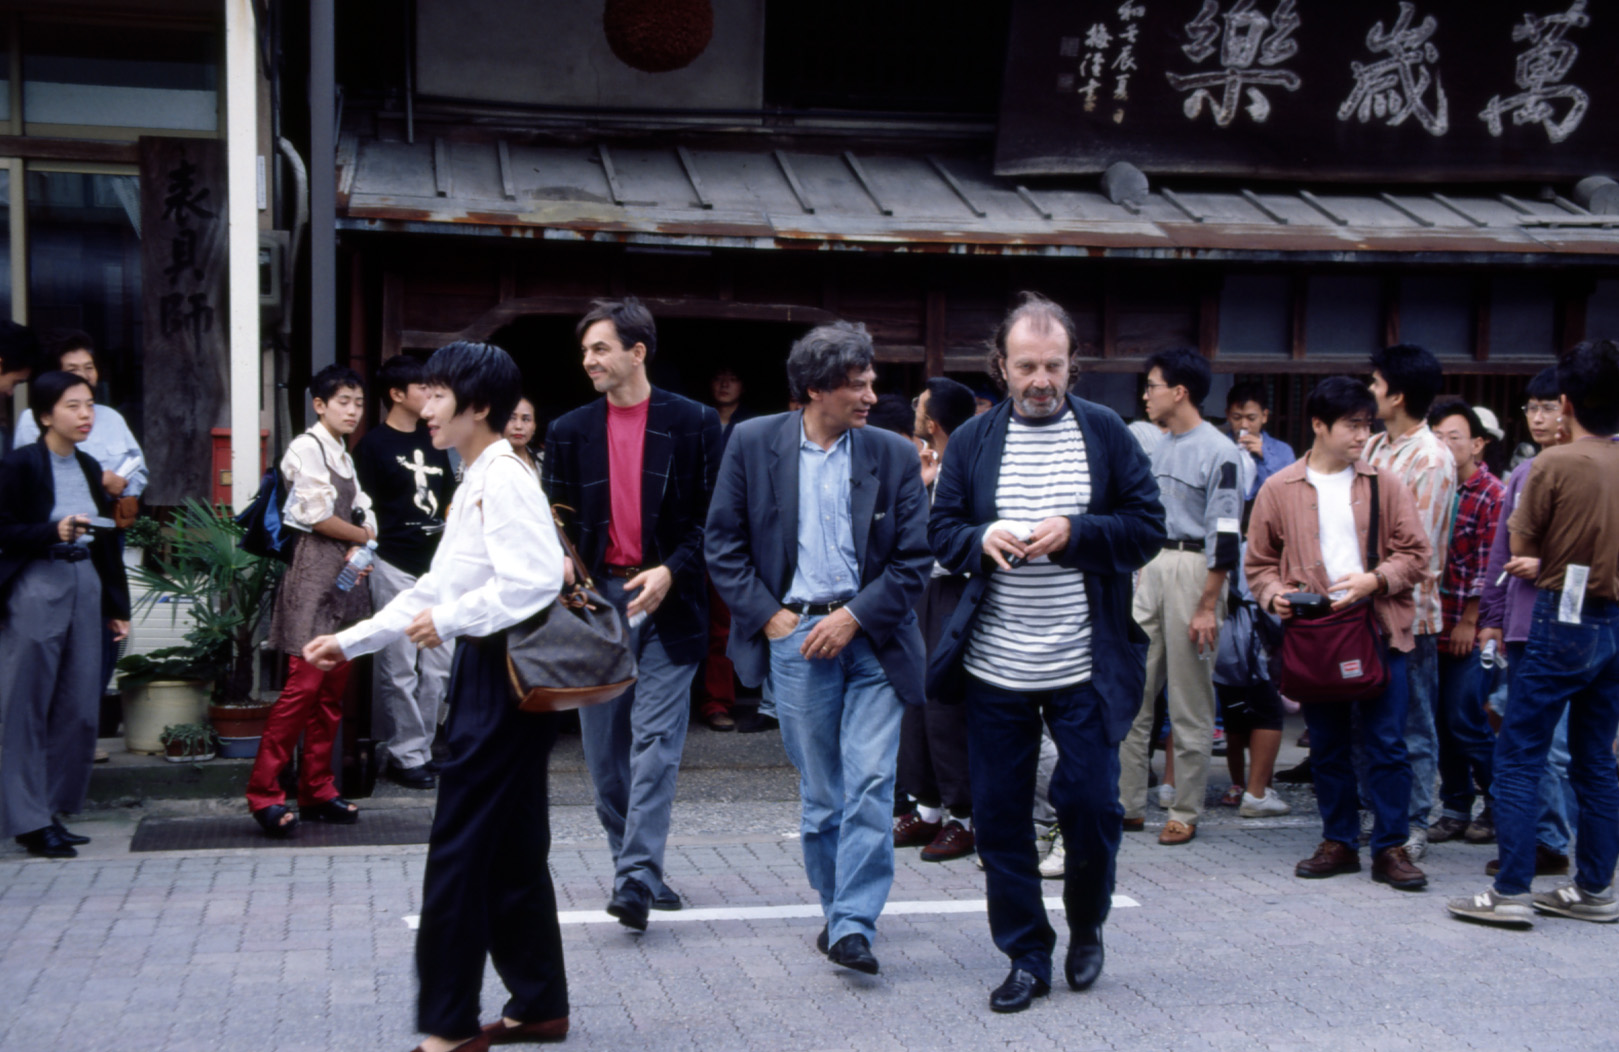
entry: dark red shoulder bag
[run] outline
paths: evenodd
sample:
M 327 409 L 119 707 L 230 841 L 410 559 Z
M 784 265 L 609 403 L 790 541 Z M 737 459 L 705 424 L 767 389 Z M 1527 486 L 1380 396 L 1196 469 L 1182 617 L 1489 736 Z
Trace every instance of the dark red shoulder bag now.
M 1373 599 L 1368 599 L 1324 617 L 1307 620 L 1294 618 L 1285 623 L 1281 654 L 1281 669 L 1278 685 L 1281 693 L 1301 703 L 1355 702 L 1379 696 L 1388 685 L 1387 641 L 1375 616 Z M 1378 478 L 1372 475 L 1366 568 L 1369 573 L 1378 563 L 1378 541 L 1380 529 L 1380 508 Z

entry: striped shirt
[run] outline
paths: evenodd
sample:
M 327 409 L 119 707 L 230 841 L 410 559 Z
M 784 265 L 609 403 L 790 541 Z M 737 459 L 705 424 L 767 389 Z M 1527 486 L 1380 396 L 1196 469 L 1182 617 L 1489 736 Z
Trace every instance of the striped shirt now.
M 1090 620 L 1083 572 L 1056 565 L 1045 555 L 1014 569 L 992 571 L 964 657 L 965 668 L 977 678 L 1004 689 L 1026 691 L 1066 688 L 1091 679 Z M 1025 423 L 1014 414 L 1009 422 L 996 493 L 997 526 L 1007 527 L 1021 537 L 1045 518 L 1086 513 L 1092 493 L 1084 438 L 1072 411 L 1066 408 L 1056 419 L 1038 424 Z

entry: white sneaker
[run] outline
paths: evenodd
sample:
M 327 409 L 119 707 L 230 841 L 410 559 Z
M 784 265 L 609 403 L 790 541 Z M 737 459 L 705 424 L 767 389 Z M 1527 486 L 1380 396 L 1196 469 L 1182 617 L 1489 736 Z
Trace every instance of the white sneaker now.
M 1157 789 L 1157 804 L 1160 808 L 1169 809 L 1173 804 L 1175 793 L 1175 785 L 1167 783 L 1161 783 Z
M 1447 904 L 1448 911 L 1458 917 L 1479 922 L 1509 927 L 1528 928 L 1533 924 L 1534 911 L 1531 907 L 1531 896 L 1527 894 L 1515 895 L 1503 895 L 1491 888 L 1469 897 L 1451 899 Z
M 1411 861 L 1415 862 L 1420 860 L 1425 856 L 1428 846 L 1428 836 L 1426 827 L 1412 826 L 1409 831 L 1409 837 L 1404 846 Z
M 1570 881 L 1550 892 L 1536 893 L 1532 895 L 1532 907 L 1539 912 L 1601 923 L 1611 923 L 1619 920 L 1619 902 L 1615 898 L 1610 887 L 1605 895 L 1590 894 Z
M 1041 862 L 1039 868 L 1040 875 L 1045 879 L 1061 879 L 1065 873 L 1065 851 L 1060 833 L 1054 839 L 1050 851 Z
M 1257 818 L 1281 816 L 1291 812 L 1291 805 L 1272 788 L 1267 787 L 1264 796 L 1257 798 L 1245 791 L 1239 809 L 1239 816 L 1245 818 Z

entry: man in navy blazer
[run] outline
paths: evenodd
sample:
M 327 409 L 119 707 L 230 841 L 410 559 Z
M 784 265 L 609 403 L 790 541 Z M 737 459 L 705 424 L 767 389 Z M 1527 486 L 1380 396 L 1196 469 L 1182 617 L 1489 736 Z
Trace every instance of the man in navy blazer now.
M 1009 976 L 990 996 L 995 1012 L 1020 1011 L 1049 990 L 1055 935 L 1043 906 L 1032 814 L 1042 715 L 1060 753 L 1049 791 L 1066 848 L 1064 900 L 1071 935 L 1065 975 L 1075 991 L 1093 984 L 1102 966 L 1101 927 L 1110 905 L 1123 813 L 1118 800 L 1118 743 L 1126 736 L 1141 701 L 1148 639 L 1131 617 L 1131 573 L 1149 560 L 1165 541 L 1164 513 L 1148 460 L 1115 412 L 1067 393 L 1076 370 L 1074 322 L 1059 304 L 1027 292 L 997 331 L 991 367 L 1010 397 L 962 426 L 951 438 L 936 485 L 928 533 L 934 552 L 946 572 L 973 576 L 929 664 L 928 694 L 963 700 L 967 707 L 970 774 L 977 848 L 986 871 L 989 921 L 995 944 L 1012 960 Z
M 586 372 L 604 397 L 560 417 L 549 426 L 542 485 L 549 500 L 575 510 L 562 513 L 581 560 L 606 597 L 630 617 L 638 665 L 638 682 L 616 700 L 580 711 L 583 744 L 596 795 L 596 806 L 615 861 L 614 889 L 607 910 L 634 931 L 645 931 L 650 909 L 679 910 L 682 900 L 663 881 L 663 862 L 677 775 L 686 733 L 690 683 L 707 650 L 707 592 L 701 536 L 720 456 L 720 424 L 713 408 L 651 386 L 645 367 L 656 351 L 656 327 L 649 311 L 634 298 L 598 302 L 577 326 Z
M 902 704 L 923 704 L 924 645 L 913 609 L 933 561 L 926 540 L 927 502 L 915 447 L 899 436 L 863 425 L 875 398 L 872 343 L 863 326 L 840 323 L 818 327 L 794 345 L 788 363 L 789 387 L 804 410 L 742 422 L 731 436 L 710 506 L 705 542 L 711 580 L 733 615 L 727 652 L 743 682 L 751 686 L 770 678 L 785 748 L 801 775 L 803 847 L 807 877 L 821 898 L 827 924 L 816 944 L 834 963 L 874 975 L 879 967 L 869 945 L 893 879 L 892 809 Z

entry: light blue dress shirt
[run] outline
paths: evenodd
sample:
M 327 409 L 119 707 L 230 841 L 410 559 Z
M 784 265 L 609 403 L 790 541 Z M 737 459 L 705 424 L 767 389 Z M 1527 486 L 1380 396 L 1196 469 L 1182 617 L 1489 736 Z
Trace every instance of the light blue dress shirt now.
M 126 421 L 117 411 L 106 405 L 96 404 L 92 433 L 77 447 L 97 461 L 103 471 L 115 472 L 132 457 L 138 459 L 138 465 L 125 476 L 127 484 L 122 496 L 129 497 L 139 496 L 147 486 L 149 476 L 143 454 Z M 15 446 L 20 447 L 38 440 L 40 432 L 33 413 L 25 410 L 20 416 L 15 429 Z
M 846 430 L 827 451 L 805 436 L 801 441 L 799 455 L 798 502 L 798 554 L 796 571 L 783 603 L 823 603 L 852 597 L 859 591 L 859 575 L 852 531 L 851 492 L 851 436 Z

